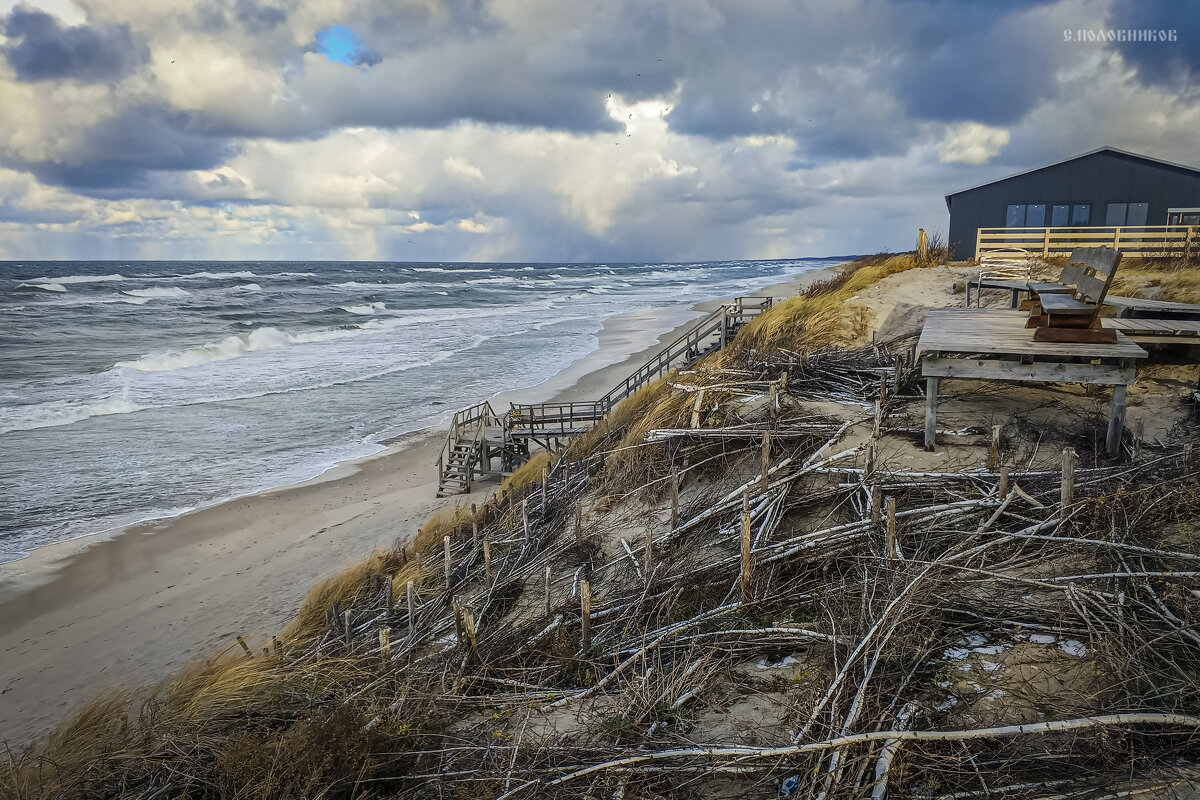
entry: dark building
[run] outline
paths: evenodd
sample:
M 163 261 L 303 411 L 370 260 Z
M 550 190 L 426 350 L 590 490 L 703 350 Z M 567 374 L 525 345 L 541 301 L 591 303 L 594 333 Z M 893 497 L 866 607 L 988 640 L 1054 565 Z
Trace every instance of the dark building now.
M 974 257 L 978 228 L 1078 228 L 1088 226 L 1200 225 L 1200 170 L 1108 147 L 1104 147 L 1046 166 L 946 195 L 946 202 L 950 217 L 948 240 L 958 261 Z

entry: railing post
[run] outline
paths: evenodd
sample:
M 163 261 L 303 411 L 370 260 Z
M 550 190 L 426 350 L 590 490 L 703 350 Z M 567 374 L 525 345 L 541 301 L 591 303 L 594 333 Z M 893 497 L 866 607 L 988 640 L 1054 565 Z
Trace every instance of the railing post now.
M 974 258 L 978 259 L 980 254 L 980 250 L 982 243 L 982 232 L 983 230 L 981 226 L 980 228 L 977 228 L 977 235 L 974 256 Z
M 1051 229 L 1048 227 L 1044 229 L 1042 254 L 1043 258 L 1047 257 L 1049 253 L 1049 246 Z
M 1119 250 L 1121 230 L 1119 226 L 1114 229 L 1113 244 L 1112 246 L 1114 250 Z
M 1191 258 L 1191 251 L 1193 232 L 1193 226 L 1188 226 L 1185 238 L 1184 251 L 1184 256 L 1187 260 Z

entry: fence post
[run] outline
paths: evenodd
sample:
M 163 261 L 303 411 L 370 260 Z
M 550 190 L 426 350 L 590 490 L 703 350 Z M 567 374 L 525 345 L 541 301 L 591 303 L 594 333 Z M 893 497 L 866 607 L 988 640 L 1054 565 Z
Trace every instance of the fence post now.
M 1060 498 L 1061 504 L 1061 516 L 1066 517 L 1068 507 L 1072 504 L 1073 500 L 1075 460 L 1076 454 L 1072 448 L 1064 448 L 1062 455 L 1062 477 Z
M 451 584 L 452 567 L 451 554 L 451 538 L 448 534 L 443 537 L 444 553 L 444 572 L 445 580 L 448 590 Z
M 1112 246 L 1114 250 L 1119 249 L 1120 244 L 1121 228 L 1119 226 L 1114 229 L 1113 245 Z
M 490 588 L 493 584 L 494 580 L 491 558 L 490 540 L 484 538 L 483 543 L 483 553 L 486 585 Z M 409 585 L 411 590 L 411 581 Z
M 1051 228 L 1044 228 L 1044 234 L 1042 255 L 1043 259 L 1049 255 L 1049 248 Z
M 974 256 L 975 260 L 979 258 L 980 250 L 982 243 L 982 227 L 977 229 L 977 233 Z
M 408 630 L 411 637 L 415 627 L 414 614 L 415 609 L 414 586 L 414 581 L 408 580 L 406 587 L 406 599 L 408 619 Z
M 741 591 L 741 604 L 748 604 L 752 598 L 751 569 L 751 516 L 748 510 L 743 510 L 741 518 L 741 573 L 740 577 Z
M 896 530 L 896 500 L 894 496 L 889 496 L 886 501 L 887 515 L 886 541 L 887 555 L 887 559 L 896 559 L 898 548 Z
M 584 579 L 580 584 L 581 606 L 581 649 L 586 659 L 591 650 L 591 632 L 590 617 L 591 601 L 590 582 Z

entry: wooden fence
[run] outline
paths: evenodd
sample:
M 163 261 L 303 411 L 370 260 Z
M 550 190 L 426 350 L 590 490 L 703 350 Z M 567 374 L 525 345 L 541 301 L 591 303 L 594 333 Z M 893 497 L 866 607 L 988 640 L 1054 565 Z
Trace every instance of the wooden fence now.
M 1124 258 L 1142 258 L 1191 257 L 1197 252 L 1196 245 L 1200 243 L 1200 226 L 1164 225 L 1160 226 L 1018 227 L 987 227 L 978 229 L 975 252 L 977 259 L 992 252 L 1017 247 L 1042 257 L 1065 256 L 1077 247 L 1107 245 L 1122 252 Z

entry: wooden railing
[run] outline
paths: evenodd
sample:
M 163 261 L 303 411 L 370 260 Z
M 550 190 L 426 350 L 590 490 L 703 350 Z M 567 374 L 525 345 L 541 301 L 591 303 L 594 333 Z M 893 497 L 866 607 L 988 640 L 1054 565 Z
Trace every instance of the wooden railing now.
M 978 228 L 975 255 L 978 259 L 992 252 L 1018 247 L 1042 257 L 1065 256 L 1077 247 L 1107 245 L 1122 252 L 1124 258 L 1151 258 L 1180 257 L 1191 258 L 1200 242 L 1200 226 L 1165 225 L 1161 226 L 1127 226 Z
M 511 409 L 506 419 L 506 430 L 510 436 L 531 436 L 560 437 L 564 438 L 579 434 L 581 426 L 589 426 L 597 421 L 611 408 L 603 400 L 561 403 L 521 404 L 511 404 Z
M 487 400 L 454 413 L 450 427 L 437 461 L 439 476 L 443 473 L 444 468 L 455 445 L 464 442 L 468 442 L 473 452 L 482 440 L 489 425 L 501 427 L 503 423 Z
M 726 344 L 725 337 L 731 323 L 740 324 L 770 308 L 773 302 L 772 297 L 739 297 L 698 321 L 681 336 L 658 353 L 645 364 L 606 394 L 599 402 L 609 408 L 652 380 L 662 376 L 681 364 L 691 364 L 710 349 L 722 347 Z
M 689 366 L 707 353 L 724 346 L 730 333 L 750 319 L 770 308 L 773 302 L 772 297 L 740 297 L 722 306 L 691 325 L 686 332 L 657 353 L 646 363 L 597 401 L 512 405 L 510 412 L 501 419 L 486 401 L 456 413 L 437 462 L 441 483 L 445 484 L 446 466 L 455 446 L 469 445 L 474 455 L 486 434 L 486 428 L 494 426 L 501 429 L 505 451 L 517 441 L 542 440 L 575 436 L 598 421 L 620 401 L 637 391 L 640 387 L 680 366 Z M 474 471 L 473 463 L 468 469 L 467 491 Z

